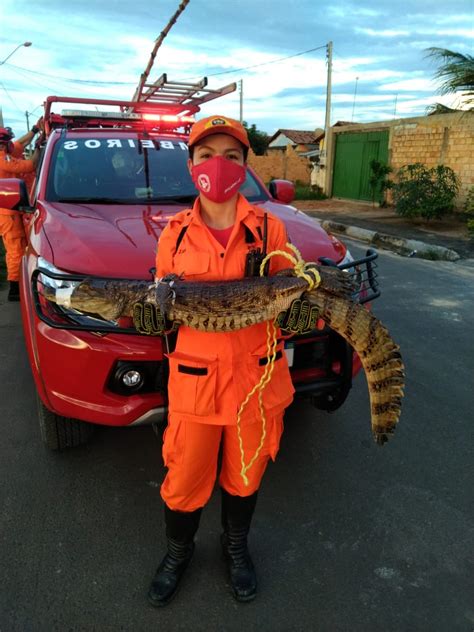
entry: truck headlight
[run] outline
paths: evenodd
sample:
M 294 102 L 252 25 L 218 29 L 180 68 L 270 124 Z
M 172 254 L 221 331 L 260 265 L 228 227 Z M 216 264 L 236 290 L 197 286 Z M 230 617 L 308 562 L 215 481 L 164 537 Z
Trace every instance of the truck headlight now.
M 346 252 L 344 258 L 339 262 L 337 263 L 338 267 L 346 266 L 346 265 L 351 263 L 355 260 L 354 259 L 349 249 L 346 249 Z M 347 268 L 347 267 L 343 269 L 346 270 L 352 273 L 354 272 L 354 268 Z
M 118 322 L 87 315 L 70 306 L 70 298 L 73 291 L 81 282 L 76 276 L 59 269 L 42 257 L 38 257 L 37 268 L 41 271 L 36 276 L 35 287 L 37 299 L 36 305 L 44 319 L 55 327 L 63 323 L 67 329 L 67 323 L 82 326 L 91 330 L 105 326 L 111 330 L 119 327 Z

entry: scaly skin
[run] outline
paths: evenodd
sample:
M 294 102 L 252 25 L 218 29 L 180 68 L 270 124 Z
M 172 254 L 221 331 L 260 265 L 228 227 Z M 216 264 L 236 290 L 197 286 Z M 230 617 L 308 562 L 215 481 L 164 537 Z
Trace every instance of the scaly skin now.
M 350 344 L 358 354 L 367 377 L 371 407 L 371 423 L 373 436 L 379 445 L 385 443 L 393 432 L 400 416 L 404 385 L 404 366 L 401 358 L 399 346 L 394 342 L 385 326 L 360 304 L 342 298 L 325 295 L 315 290 L 304 295 L 311 303 L 319 308 L 320 316 L 327 324 Z
M 109 320 L 132 315 L 134 303 L 146 301 L 159 306 L 169 320 L 205 332 L 229 332 L 274 319 L 289 308 L 293 300 L 301 297 L 318 307 L 320 317 L 352 346 L 359 356 L 367 376 L 371 405 L 372 432 L 377 443 L 384 443 L 393 432 L 400 415 L 404 383 L 404 368 L 398 347 L 391 338 L 386 328 L 365 308 L 350 298 L 355 289 L 349 276 L 338 269 L 313 265 L 321 277 L 321 284 L 309 292 L 306 279 L 294 276 L 289 269 L 275 276 L 200 283 L 182 281 L 171 275 L 157 284 L 137 281 L 85 279 L 71 294 L 69 306 L 77 310 Z M 56 302 L 56 294 L 45 285 L 43 292 L 46 298 Z

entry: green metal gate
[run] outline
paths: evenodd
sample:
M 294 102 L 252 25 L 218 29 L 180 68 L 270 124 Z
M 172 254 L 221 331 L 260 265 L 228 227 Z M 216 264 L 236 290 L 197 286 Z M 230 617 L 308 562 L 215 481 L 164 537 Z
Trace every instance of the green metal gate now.
M 388 148 L 389 130 L 384 131 L 353 133 L 341 133 L 336 135 L 332 196 L 337 197 L 360 200 L 372 200 L 372 190 L 369 184 L 370 172 L 370 162 L 374 159 L 384 164 L 388 163 Z

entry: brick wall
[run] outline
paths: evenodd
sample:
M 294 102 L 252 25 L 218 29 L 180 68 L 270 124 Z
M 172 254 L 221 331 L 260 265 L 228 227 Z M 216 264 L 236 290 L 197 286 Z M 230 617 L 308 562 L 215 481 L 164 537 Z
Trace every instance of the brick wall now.
M 396 170 L 404 165 L 419 162 L 431 167 L 441 164 L 451 167 L 459 176 L 461 183 L 460 192 L 457 204 L 462 205 L 470 187 L 474 185 L 474 113 L 462 113 L 435 115 L 427 117 L 421 117 L 404 122 L 399 122 L 391 127 L 389 147 L 391 158 L 391 166 Z
M 267 183 L 274 178 L 290 180 L 294 182 L 298 180 L 306 184 L 310 184 L 310 174 L 311 172 L 309 160 L 298 155 L 291 145 L 288 145 L 285 150 L 269 150 L 265 156 L 257 156 L 251 151 L 249 152 L 248 161 L 250 165 L 264 182 Z

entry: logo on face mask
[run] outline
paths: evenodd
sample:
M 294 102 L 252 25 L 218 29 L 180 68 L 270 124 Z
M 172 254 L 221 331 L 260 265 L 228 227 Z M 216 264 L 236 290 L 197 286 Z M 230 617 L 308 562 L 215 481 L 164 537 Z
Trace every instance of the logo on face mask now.
M 208 175 L 206 174 L 200 174 L 197 180 L 197 184 L 200 190 L 201 190 L 205 193 L 209 192 L 211 188 L 211 183 Z

